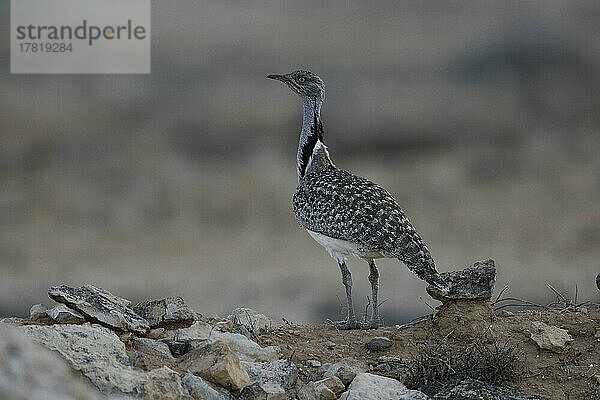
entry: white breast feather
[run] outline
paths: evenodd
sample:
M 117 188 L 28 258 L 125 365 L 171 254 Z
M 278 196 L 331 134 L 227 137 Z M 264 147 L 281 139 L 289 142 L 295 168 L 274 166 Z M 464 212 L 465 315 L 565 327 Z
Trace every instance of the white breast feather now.
M 360 245 L 355 243 L 330 237 L 313 231 L 307 230 L 311 237 L 327 250 L 327 252 L 338 262 L 344 261 L 351 255 L 366 259 L 374 259 L 384 257 L 380 253 L 376 252 L 365 251 Z

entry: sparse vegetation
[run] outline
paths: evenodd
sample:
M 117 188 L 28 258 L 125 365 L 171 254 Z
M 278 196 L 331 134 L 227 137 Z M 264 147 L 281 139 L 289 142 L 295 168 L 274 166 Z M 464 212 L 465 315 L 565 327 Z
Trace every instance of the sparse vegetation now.
M 434 383 L 456 379 L 471 378 L 494 384 L 500 384 L 517 378 L 524 369 L 518 357 L 520 351 L 518 346 L 507 340 L 502 342 L 492 339 L 487 334 L 478 338 L 469 344 L 454 344 L 450 343 L 447 336 L 440 341 L 428 341 L 418 346 L 417 351 L 410 354 L 411 360 L 408 364 L 409 375 L 406 385 L 411 388 L 422 388 Z

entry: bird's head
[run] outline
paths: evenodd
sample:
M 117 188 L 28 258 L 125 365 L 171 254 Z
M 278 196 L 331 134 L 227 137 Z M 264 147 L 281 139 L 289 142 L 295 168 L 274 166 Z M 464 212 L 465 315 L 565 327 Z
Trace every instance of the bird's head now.
M 323 80 L 318 76 L 309 71 L 303 70 L 297 70 L 290 73 L 282 75 L 275 74 L 266 76 L 268 77 L 266 78 L 278 80 L 284 83 L 294 92 L 304 98 L 311 97 L 323 100 L 324 98 L 325 89 Z

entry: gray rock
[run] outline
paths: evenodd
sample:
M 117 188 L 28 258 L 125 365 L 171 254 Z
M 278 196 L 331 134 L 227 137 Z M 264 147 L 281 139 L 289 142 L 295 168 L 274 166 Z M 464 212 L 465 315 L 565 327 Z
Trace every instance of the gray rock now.
M 364 347 L 368 350 L 373 352 L 376 351 L 380 351 L 388 348 L 392 346 L 394 342 L 390 339 L 386 337 L 375 337 L 365 343 Z
M 224 342 L 216 341 L 218 342 L 208 343 L 204 346 L 193 350 L 187 353 L 178 360 L 179 369 L 183 371 L 188 371 L 218 385 L 231 390 L 240 391 L 251 383 L 247 372 L 241 364 L 237 355 Z
M 189 372 L 184 375 L 182 380 L 183 386 L 195 400 L 231 400 L 232 398 L 228 391 L 206 381 L 200 377 Z
M 386 399 L 403 400 L 426 400 L 430 398 L 420 391 L 407 389 L 402 383 L 394 379 L 366 373 L 360 373 L 355 378 L 350 385 L 347 391 L 342 394 L 339 400 L 382 400 Z
M 195 314 L 188 306 L 181 297 L 173 297 L 143 302 L 136 305 L 133 309 L 138 315 L 147 320 L 151 328 L 166 326 L 189 326 L 194 322 Z
M 311 366 L 309 367 L 317 368 L 322 366 L 322 363 L 320 361 L 316 360 L 307 360 L 307 365 Z
M 218 329 L 201 321 L 196 321 L 191 327 L 165 331 L 165 338 L 168 340 L 187 340 L 191 339 L 204 340 L 210 343 L 217 341 L 221 341 L 227 344 L 231 349 L 243 361 L 251 361 L 255 362 L 274 361 L 278 359 L 278 348 L 273 346 L 263 348 L 259 345 L 245 336 L 240 334 L 226 332 L 222 332 Z
M 34 343 L 30 338 L 15 327 L 0 324 L 0 399 L 13 400 L 100 400 L 103 396 L 78 373 L 70 368 L 65 360 L 55 353 Z
M 312 381 L 303 386 L 302 386 L 298 392 L 298 398 L 301 400 L 334 400 L 338 398 L 335 392 L 326 386 L 322 384 L 317 387 L 317 383 Z M 332 379 L 331 377 L 326 379 Z
M 253 383 L 242 390 L 239 397 L 240 400 L 286 400 L 286 393 L 284 389 L 279 385 L 275 383 Z
M 132 345 L 134 349 L 147 354 L 162 358 L 167 362 L 175 361 L 169 348 L 167 344 L 160 341 L 146 338 L 133 338 Z
M 141 386 L 140 398 L 151 400 L 157 399 L 166 400 L 180 400 L 186 398 L 187 394 L 184 388 L 179 374 L 173 370 L 165 366 L 151 370 L 145 373 L 144 381 Z
M 440 391 L 433 396 L 432 400 L 547 400 L 546 398 L 535 396 L 528 396 L 515 390 L 496 386 L 477 380 L 468 378 L 457 383 L 453 382 L 448 384 Z
M 448 286 L 448 292 L 443 293 L 433 286 L 430 285 L 427 289 L 428 293 L 434 298 L 440 301 L 445 302 L 451 300 L 485 300 L 491 298 L 495 281 L 496 270 L 494 261 L 491 258 L 486 260 L 477 262 L 472 266 L 462 270 L 445 272 L 441 274 Z
M 569 334 L 567 330 L 552 326 L 550 326 L 540 321 L 533 321 L 531 325 L 532 328 L 531 339 L 535 341 L 541 349 L 545 349 L 557 353 L 562 353 L 565 349 L 566 344 L 574 340 Z
M 279 360 L 271 362 L 248 362 L 242 361 L 243 366 L 247 372 L 250 378 L 252 383 L 273 383 L 278 385 L 285 390 L 289 390 L 295 387 L 298 377 L 298 368 L 293 363 L 288 360 Z
M 165 329 L 163 328 L 156 328 L 152 329 L 148 332 L 147 337 L 151 339 L 159 339 L 163 337 L 164 335 Z
M 176 340 L 162 339 L 162 341 L 167 344 L 171 352 L 175 356 L 181 356 L 196 348 L 200 347 L 207 343 L 207 339 L 190 339 Z
M 324 397 L 323 393 L 327 393 L 332 392 L 336 398 L 342 394 L 345 390 L 345 386 L 341 380 L 337 377 L 333 376 L 314 382 L 315 388 L 317 395 Z
M 104 290 L 91 285 L 87 285 L 80 287 L 71 287 L 66 285 L 62 285 L 58 287 L 52 287 L 49 291 L 49 296 L 56 301 L 65 304 L 70 307 L 77 310 L 86 316 L 104 325 L 124 331 L 131 331 L 142 334 L 146 334 L 149 329 L 149 325 L 147 321 L 138 315 L 130 308 L 131 302 L 125 299 L 114 295 Z
M 47 314 L 47 307 L 43 304 L 34 304 L 30 309 L 30 318 L 29 316 L 30 321 L 37 322 L 51 322 L 50 318 Z
M 228 320 L 233 322 L 236 325 L 240 325 L 247 329 L 252 334 L 266 333 L 271 331 L 279 325 L 272 319 L 250 308 L 235 308 L 228 317 Z
M 46 313 L 54 322 L 64 324 L 81 324 L 85 322 L 85 317 L 80 313 L 62 304 L 60 304 L 46 311 Z
M 184 392 L 179 375 L 174 371 L 166 367 L 160 368 L 147 372 L 132 367 L 124 345 L 115 333 L 105 327 L 95 324 L 86 323 L 82 325 L 29 325 L 19 327 L 20 331 L 25 333 L 37 343 L 49 349 L 57 351 L 67 360 L 70 366 L 84 375 L 103 393 L 110 396 L 127 396 L 144 399 L 179 399 L 184 397 Z
M 336 363 L 332 364 L 328 367 L 323 375 L 325 378 L 335 376 L 339 378 L 344 384 L 346 387 L 350 384 L 357 374 L 367 371 L 367 366 L 364 362 L 354 359 L 350 358 L 346 358 Z

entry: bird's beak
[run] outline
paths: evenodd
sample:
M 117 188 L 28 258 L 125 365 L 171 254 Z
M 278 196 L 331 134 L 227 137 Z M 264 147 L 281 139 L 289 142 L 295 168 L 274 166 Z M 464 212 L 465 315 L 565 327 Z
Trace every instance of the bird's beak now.
M 285 81 L 285 77 L 284 75 L 272 74 L 270 75 L 268 75 L 267 78 L 281 81 Z

